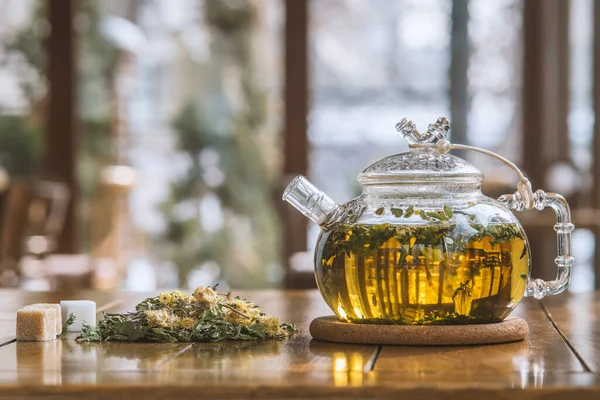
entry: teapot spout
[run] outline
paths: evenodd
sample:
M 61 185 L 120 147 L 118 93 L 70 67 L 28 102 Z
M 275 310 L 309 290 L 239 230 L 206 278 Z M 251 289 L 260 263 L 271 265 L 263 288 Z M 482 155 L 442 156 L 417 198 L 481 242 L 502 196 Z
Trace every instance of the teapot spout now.
M 322 225 L 326 224 L 340 207 L 339 205 L 323 192 L 317 188 L 303 176 L 299 175 L 288 185 L 283 194 L 282 199 L 288 202 L 303 214 L 317 224 Z

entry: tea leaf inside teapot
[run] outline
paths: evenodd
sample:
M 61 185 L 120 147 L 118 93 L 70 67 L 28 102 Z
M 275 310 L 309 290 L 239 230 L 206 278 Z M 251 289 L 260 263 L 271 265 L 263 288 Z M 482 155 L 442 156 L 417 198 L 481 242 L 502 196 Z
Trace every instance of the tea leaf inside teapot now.
M 396 208 L 391 208 L 391 213 L 397 218 L 401 218 L 403 216 L 404 212 L 402 209 Z
M 480 241 L 486 237 L 490 237 L 490 245 L 495 246 L 501 243 L 509 241 L 521 235 L 519 225 L 511 223 L 498 223 L 485 226 L 478 221 L 476 216 L 461 210 L 454 210 L 446 204 L 442 210 L 429 211 L 415 210 L 414 206 L 410 205 L 404 210 L 400 208 L 390 208 L 391 213 L 397 218 L 407 218 L 417 214 L 424 220 L 436 224 L 418 225 L 392 225 L 388 223 L 368 225 L 364 224 L 340 223 L 332 228 L 328 241 L 329 245 L 324 250 L 323 259 L 327 260 L 340 253 L 363 255 L 379 247 L 392 238 L 396 238 L 400 244 L 409 243 L 413 237 L 415 242 L 424 245 L 439 245 L 443 237 L 449 237 L 453 252 L 464 252 L 468 241 Z M 452 220 L 456 214 L 467 216 L 468 223 Z M 382 206 L 374 212 L 379 216 L 385 214 Z M 402 262 L 406 257 L 409 251 L 400 250 Z M 526 251 L 525 245 L 521 258 L 525 257 Z

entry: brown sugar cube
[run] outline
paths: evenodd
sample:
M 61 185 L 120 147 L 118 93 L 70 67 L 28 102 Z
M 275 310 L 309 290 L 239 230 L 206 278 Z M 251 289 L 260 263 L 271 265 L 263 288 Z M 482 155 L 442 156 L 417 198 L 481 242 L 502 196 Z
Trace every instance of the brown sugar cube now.
M 38 303 L 30 305 L 24 307 L 24 309 L 34 308 L 38 307 L 42 308 L 46 308 L 55 310 L 56 319 L 55 330 L 55 335 L 60 335 L 62 332 L 62 315 L 61 308 L 60 304 L 46 303 Z
M 23 308 L 17 311 L 16 331 L 17 341 L 48 341 L 56 339 L 56 312 L 54 308 L 31 307 L 29 308 Z

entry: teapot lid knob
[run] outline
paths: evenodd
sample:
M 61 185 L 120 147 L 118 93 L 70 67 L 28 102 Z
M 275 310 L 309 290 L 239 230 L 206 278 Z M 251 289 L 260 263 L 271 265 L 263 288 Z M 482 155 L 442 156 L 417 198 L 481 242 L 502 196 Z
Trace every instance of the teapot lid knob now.
M 450 124 L 447 118 L 439 117 L 435 123 L 429 124 L 428 129 L 423 135 L 417 130 L 414 122 L 404 118 L 396 124 L 396 129 L 410 144 L 425 143 L 436 143 L 440 141 L 444 141 L 450 128 Z

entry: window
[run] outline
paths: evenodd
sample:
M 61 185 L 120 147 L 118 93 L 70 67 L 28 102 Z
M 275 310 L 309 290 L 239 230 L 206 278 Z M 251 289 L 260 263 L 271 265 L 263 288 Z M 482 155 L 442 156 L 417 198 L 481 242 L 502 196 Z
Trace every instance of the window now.
M 45 59 L 43 47 L 43 40 L 47 34 L 48 26 L 45 17 L 44 1 L 1 0 L 0 5 L 0 141 L 2 145 L 0 151 L 0 163 L 3 168 L 0 175 L 0 191 L 4 191 L 8 183 L 9 175 L 12 180 L 32 177 L 37 174 L 41 157 L 42 133 L 45 109 Z
M 276 111 L 280 101 L 280 58 L 281 4 L 276 1 L 258 2 L 198 1 L 101 2 L 84 0 L 80 18 L 80 74 L 79 79 L 80 115 L 85 124 L 87 140 L 81 157 L 86 175 L 82 181 L 87 197 L 82 215 L 88 215 L 89 247 L 95 258 L 114 258 L 122 275 L 128 267 L 133 278 L 126 281 L 129 288 L 136 289 L 182 285 L 211 285 L 218 281 L 222 287 L 263 287 L 280 284 L 283 273 L 280 258 L 279 225 L 273 193 L 278 177 L 280 158 L 277 136 L 280 129 Z

